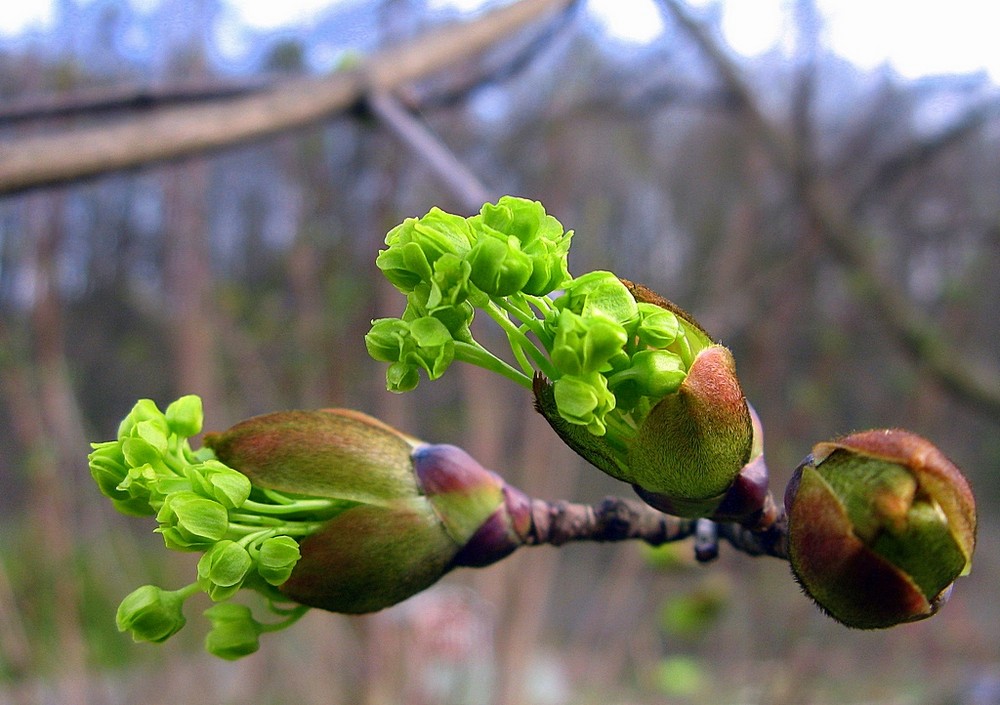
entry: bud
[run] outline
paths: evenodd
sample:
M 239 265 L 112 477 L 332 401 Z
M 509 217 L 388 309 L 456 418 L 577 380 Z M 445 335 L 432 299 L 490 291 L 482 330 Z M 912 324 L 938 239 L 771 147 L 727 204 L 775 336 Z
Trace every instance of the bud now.
M 119 631 L 129 631 L 136 642 L 145 641 L 156 643 L 163 642 L 182 628 L 186 622 L 182 612 L 182 608 L 185 598 L 181 591 L 166 591 L 154 585 L 146 585 L 137 589 L 124 598 L 117 611 L 116 620 Z
M 232 603 L 221 603 L 210 608 L 203 614 L 212 622 L 212 628 L 205 638 L 205 650 L 214 655 L 229 660 L 235 660 L 255 652 L 259 649 L 259 637 L 264 627 L 253 618 L 251 611 L 246 606 Z
M 228 527 L 228 513 L 221 504 L 190 491 L 178 491 L 167 496 L 156 516 L 160 526 L 156 531 L 162 535 L 168 548 L 179 550 L 197 550 L 206 548 L 225 537 Z
M 343 409 L 308 412 L 283 412 L 252 418 L 221 434 L 209 435 L 205 440 L 221 461 L 250 477 L 256 487 L 343 501 L 342 508 L 298 544 L 302 556 L 285 562 L 292 567 L 286 580 L 273 582 L 281 592 L 299 603 L 336 612 L 357 613 L 376 611 L 401 601 L 430 586 L 451 569 L 460 565 L 486 565 L 500 559 L 522 544 L 528 503 L 498 477 L 456 446 L 423 444 L 364 414 Z M 268 580 L 271 548 L 263 543 L 257 569 Z M 275 557 L 289 548 L 274 547 Z
M 227 599 L 236 593 L 253 567 L 253 560 L 245 548 L 232 540 L 221 540 L 202 556 L 197 565 L 198 581 L 203 590 L 216 602 Z
M 762 508 L 767 491 L 767 474 L 762 459 L 751 468 L 748 461 L 759 456 L 751 413 L 739 383 L 731 351 L 713 341 L 689 314 L 646 288 L 618 278 L 608 272 L 592 272 L 575 279 L 554 303 L 558 315 L 548 315 L 546 323 L 556 327 L 551 360 L 562 376 L 551 382 L 536 375 L 533 385 L 536 406 L 562 440 L 586 460 L 614 478 L 630 483 L 643 500 L 664 512 L 678 516 L 732 518 L 752 525 L 765 518 Z M 610 336 L 611 326 L 627 335 Z
M 735 364 L 729 349 L 714 344 L 698 353 L 678 391 L 663 398 L 650 412 L 638 430 L 628 453 L 628 465 L 632 472 L 631 480 L 645 499 L 658 495 L 663 499 L 657 506 L 677 515 L 686 517 L 709 516 L 719 504 L 743 467 L 749 461 L 753 442 L 753 426 L 749 410 L 735 373 Z
M 789 555 L 794 574 L 807 593 L 831 616 L 848 626 L 867 629 L 883 628 L 932 616 L 946 600 L 955 579 L 969 572 L 975 544 L 976 516 L 974 499 L 965 477 L 934 445 L 917 435 L 901 430 L 873 430 L 850 435 L 838 441 L 818 444 L 794 474 L 785 495 L 789 532 Z
M 275 586 L 282 584 L 288 579 L 296 563 L 301 556 L 298 543 L 289 536 L 280 536 L 267 539 L 261 545 L 257 558 L 257 572 L 268 583 Z

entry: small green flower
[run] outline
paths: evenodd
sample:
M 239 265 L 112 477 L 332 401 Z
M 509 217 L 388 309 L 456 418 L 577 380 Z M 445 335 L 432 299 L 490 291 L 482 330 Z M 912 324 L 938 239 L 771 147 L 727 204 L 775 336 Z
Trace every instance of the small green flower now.
M 516 237 L 503 235 L 487 227 L 482 227 L 480 234 L 468 257 L 471 268 L 471 281 L 480 289 L 491 296 L 504 297 L 519 291 L 523 288 L 531 277 L 532 269 L 531 258 L 522 251 L 520 243 Z
M 117 611 L 116 620 L 119 631 L 129 631 L 136 642 L 144 641 L 156 643 L 163 642 L 182 628 L 187 623 L 181 611 L 189 590 L 167 591 L 152 585 L 144 585 L 131 593 L 123 599 Z
M 148 490 L 138 494 L 129 491 L 127 484 L 123 486 L 131 472 L 119 441 L 108 441 L 93 445 L 93 451 L 89 457 L 89 465 L 91 474 L 102 494 L 112 500 L 116 509 L 124 514 L 135 516 L 145 516 L 155 514 L 155 510 L 148 503 Z
M 197 569 L 199 586 L 215 601 L 226 600 L 238 591 L 254 566 L 254 562 L 248 551 L 241 545 L 231 540 L 220 540 L 199 559 Z
M 570 310 L 589 320 L 595 320 L 602 318 L 613 321 L 629 329 L 638 321 L 639 313 L 637 301 L 622 281 L 613 273 L 605 271 L 593 271 L 575 278 L 564 286 L 564 294 L 555 300 L 557 308 Z
M 301 556 L 299 545 L 296 541 L 287 536 L 267 538 L 260 546 L 257 556 L 257 573 L 269 584 L 279 586 L 287 581 Z
M 455 343 L 446 325 L 436 318 L 425 316 L 414 320 L 406 321 L 399 319 L 382 319 L 374 322 L 372 328 L 366 336 L 366 345 L 370 355 L 375 359 L 394 363 L 387 375 L 387 388 L 391 391 L 408 391 L 417 385 L 416 371 L 422 368 L 431 380 L 439 378 L 455 359 Z
M 179 550 L 203 550 L 225 537 L 228 529 L 228 513 L 223 505 L 190 491 L 181 491 L 167 495 L 156 517 L 160 525 L 157 530 L 163 537 L 168 548 Z
M 170 431 L 180 437 L 186 438 L 194 436 L 201 432 L 203 423 L 203 409 L 200 397 L 193 395 L 187 395 L 173 402 L 166 408 L 164 415 Z
M 583 426 L 594 436 L 604 436 L 607 430 L 606 419 L 609 413 L 614 410 L 615 398 L 608 388 L 606 378 L 595 371 L 584 375 L 565 375 L 554 382 L 554 397 L 560 416 L 571 424 Z
M 468 327 L 472 320 L 475 310 L 469 298 L 477 299 L 481 294 L 470 281 L 471 267 L 467 261 L 449 253 L 441 256 L 434 264 L 432 278 L 428 281 L 419 283 L 407 295 L 407 306 L 402 318 L 405 322 L 429 316 L 441 321 L 455 339 L 469 339 Z
M 214 605 L 203 613 L 210 620 L 212 627 L 205 639 L 205 650 L 214 655 L 229 660 L 236 660 L 259 650 L 259 637 L 265 629 L 253 616 L 251 611 L 247 606 L 231 603 L 223 603 Z
M 681 325 L 676 314 L 669 310 L 648 302 L 638 302 L 637 306 L 640 317 L 640 321 L 636 332 L 639 343 L 651 349 L 662 349 L 672 344 L 682 334 Z
M 612 357 L 621 351 L 628 338 L 625 328 L 617 322 L 602 316 L 593 316 L 586 318 L 568 309 L 559 311 L 554 343 L 551 352 L 551 360 L 558 370 L 564 374 L 578 376 L 596 372 L 606 365 Z
M 468 221 L 462 217 L 446 213 L 437 208 L 433 208 L 422 218 L 409 218 L 388 233 L 385 241 L 388 248 L 379 253 L 376 264 L 390 282 L 404 293 L 411 292 L 419 283 L 429 281 L 432 277 L 432 267 L 438 259 L 447 254 L 463 257 L 469 252 L 473 238 Z
M 488 233 L 487 239 L 505 239 L 505 247 L 520 254 L 513 257 L 522 262 L 520 255 L 526 257 L 530 272 L 526 280 L 520 285 L 508 292 L 522 291 L 526 294 L 538 296 L 549 294 L 570 278 L 567 267 L 567 255 L 573 233 L 565 231 L 557 219 L 547 214 L 539 202 L 511 196 L 504 196 L 495 204 L 484 204 L 479 216 L 469 219 L 474 231 L 479 228 L 481 233 Z M 495 295 L 502 295 L 499 288 L 487 292 Z M 506 248 L 500 258 L 508 254 Z
M 246 476 L 216 460 L 209 459 L 197 466 L 197 477 L 201 478 L 205 495 L 218 502 L 227 509 L 239 509 L 250 496 L 252 486 L 250 480 Z
M 671 351 L 660 349 L 656 350 L 641 350 L 633 355 L 627 368 L 616 372 L 608 378 L 617 397 L 628 391 L 628 398 L 650 397 L 656 399 L 663 399 L 668 395 L 676 393 L 688 374 L 680 357 Z

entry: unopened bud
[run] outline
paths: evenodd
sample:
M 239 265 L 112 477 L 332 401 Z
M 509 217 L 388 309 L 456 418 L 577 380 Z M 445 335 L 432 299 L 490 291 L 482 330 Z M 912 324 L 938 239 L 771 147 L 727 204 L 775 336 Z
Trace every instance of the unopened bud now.
M 180 591 L 167 591 L 153 585 L 144 585 L 125 597 L 118 608 L 116 620 L 119 631 L 129 631 L 135 641 L 146 641 L 156 643 L 163 642 L 182 628 L 186 622 L 182 612 L 185 597 Z
M 803 588 L 826 612 L 845 625 L 858 628 L 883 628 L 932 616 L 945 601 L 956 578 L 969 572 L 975 543 L 976 515 L 974 498 L 963 474 L 933 444 L 914 434 L 900 430 L 877 430 L 853 434 L 837 441 L 818 444 L 795 473 L 785 494 L 789 525 L 789 551 L 792 568 Z

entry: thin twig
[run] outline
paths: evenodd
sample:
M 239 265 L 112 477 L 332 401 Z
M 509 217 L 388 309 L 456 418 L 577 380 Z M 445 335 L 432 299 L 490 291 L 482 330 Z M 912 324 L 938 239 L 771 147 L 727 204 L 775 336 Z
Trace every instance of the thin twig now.
M 492 193 L 466 165 L 420 120 L 406 109 L 399 100 L 386 91 L 374 91 L 367 97 L 367 105 L 375 116 L 381 119 L 394 134 L 421 159 L 422 163 L 437 175 L 468 212 L 477 213 L 482 204 L 493 199 Z
M 525 545 L 546 545 L 559 546 L 572 541 L 612 542 L 628 540 L 641 540 L 653 546 L 686 539 L 704 532 L 696 552 L 700 560 L 710 560 L 718 554 L 715 537 L 724 539 L 735 548 L 750 555 L 766 555 L 787 559 L 787 530 L 784 515 L 780 514 L 774 522 L 764 529 L 750 529 L 733 522 L 714 522 L 702 519 L 685 519 L 665 514 L 641 502 L 610 496 L 591 506 L 564 501 L 548 502 L 536 499 L 531 501 L 531 530 L 523 537 Z

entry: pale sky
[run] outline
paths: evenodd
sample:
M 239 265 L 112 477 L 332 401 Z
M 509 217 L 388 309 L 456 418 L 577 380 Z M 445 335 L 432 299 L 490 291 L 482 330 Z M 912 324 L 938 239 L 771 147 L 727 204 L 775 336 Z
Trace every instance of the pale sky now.
M 946 73 L 960 73 L 987 69 L 995 81 L 1000 82 L 1000 49 L 996 43 L 996 28 L 1000 26 L 1000 3 L 984 0 L 950 0 L 946 5 L 899 0 L 817 0 L 826 23 L 824 39 L 834 51 L 866 69 L 888 62 L 901 74 L 910 77 Z M 724 29 L 728 42 L 737 52 L 751 56 L 789 42 L 787 0 L 731 0 L 725 2 Z M 606 32 L 624 41 L 644 43 L 656 36 L 663 26 L 652 0 L 588 0 L 589 9 L 605 26 Z M 257 27 L 276 27 L 308 16 L 337 0 L 228 0 L 230 4 L 245 21 Z M 0 34 L 13 34 L 51 21 L 52 0 L 0 1 Z M 478 0 L 432 0 L 432 5 L 448 5 L 468 8 L 478 6 Z M 158 0 L 131 0 L 135 6 L 154 7 Z M 692 0 L 701 6 L 716 0 Z

